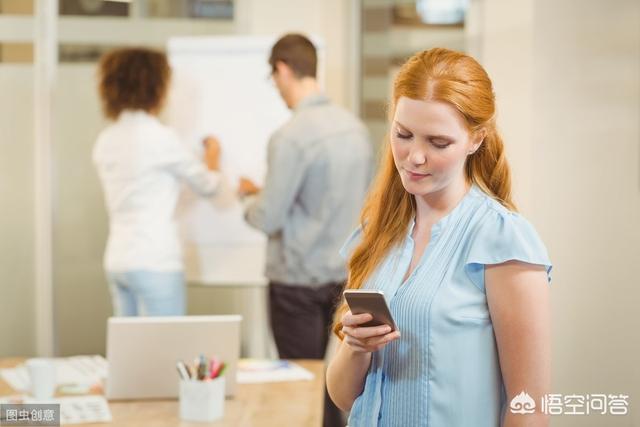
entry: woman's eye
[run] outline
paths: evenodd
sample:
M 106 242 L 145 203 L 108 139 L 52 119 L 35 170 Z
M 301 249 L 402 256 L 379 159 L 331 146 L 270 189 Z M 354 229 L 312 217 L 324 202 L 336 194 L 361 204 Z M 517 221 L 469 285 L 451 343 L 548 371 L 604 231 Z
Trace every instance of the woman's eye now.
M 410 134 L 406 134 L 396 131 L 396 136 L 401 139 L 409 139 L 413 136 Z
M 431 140 L 432 145 L 437 148 L 440 149 L 444 149 L 448 147 L 451 143 L 445 141 L 439 140 L 435 139 L 437 140 Z

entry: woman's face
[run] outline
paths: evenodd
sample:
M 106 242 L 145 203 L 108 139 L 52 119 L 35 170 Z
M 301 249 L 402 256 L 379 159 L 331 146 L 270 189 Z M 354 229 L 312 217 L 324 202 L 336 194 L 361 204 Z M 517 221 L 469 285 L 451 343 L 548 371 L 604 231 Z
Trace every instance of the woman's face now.
M 459 184 L 464 182 L 464 166 L 468 155 L 479 147 L 482 138 L 472 139 L 459 112 L 452 106 L 446 102 L 415 100 L 401 96 L 397 103 L 391 129 L 390 142 L 395 165 L 400 175 L 404 188 L 410 193 L 416 196 L 422 196 L 445 189 L 452 183 Z

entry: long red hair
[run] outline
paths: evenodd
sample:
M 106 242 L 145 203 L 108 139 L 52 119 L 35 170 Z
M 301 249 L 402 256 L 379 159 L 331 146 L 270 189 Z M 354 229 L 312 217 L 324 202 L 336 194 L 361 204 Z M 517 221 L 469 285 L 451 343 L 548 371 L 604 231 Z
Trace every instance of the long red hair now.
M 511 198 L 511 181 L 509 168 L 504 152 L 503 143 L 495 124 L 495 98 L 491 82 L 485 70 L 475 59 L 462 53 L 441 48 L 433 48 L 414 55 L 402 66 L 394 82 L 390 114 L 393 118 L 398 98 L 405 97 L 416 100 L 430 100 L 446 102 L 455 107 L 462 116 L 470 133 L 485 132 L 485 137 L 479 149 L 468 157 L 465 169 L 466 178 L 510 210 L 517 210 Z M 360 221 L 363 226 L 362 238 L 349 259 L 347 288 L 360 288 L 383 260 L 392 247 L 400 243 L 405 236 L 408 226 L 415 213 L 415 202 L 413 196 L 405 190 L 395 166 L 388 142 L 383 148 L 379 170 L 361 212 Z M 349 308 L 343 300 L 336 312 L 333 331 L 342 339 L 340 319 Z

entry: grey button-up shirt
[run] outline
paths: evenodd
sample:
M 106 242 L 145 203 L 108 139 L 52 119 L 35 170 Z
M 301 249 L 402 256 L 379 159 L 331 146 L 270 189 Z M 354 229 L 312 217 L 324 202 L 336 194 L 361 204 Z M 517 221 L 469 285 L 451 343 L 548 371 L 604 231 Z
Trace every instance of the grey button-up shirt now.
M 273 134 L 268 144 L 267 174 L 263 190 L 246 205 L 245 216 L 248 223 L 268 234 L 266 275 L 269 280 L 295 285 L 314 286 L 346 279 L 346 264 L 339 254 L 339 249 L 356 225 L 371 175 L 373 156 L 367 130 L 357 118 L 345 110 L 332 104 L 325 95 L 313 95 L 304 99 L 295 107 L 293 117 Z

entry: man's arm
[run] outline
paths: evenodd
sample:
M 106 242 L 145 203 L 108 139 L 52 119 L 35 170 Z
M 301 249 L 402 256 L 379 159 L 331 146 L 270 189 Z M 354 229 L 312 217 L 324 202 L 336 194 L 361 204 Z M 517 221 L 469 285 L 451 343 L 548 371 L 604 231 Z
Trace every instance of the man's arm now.
M 304 176 L 305 166 L 303 153 L 294 142 L 280 139 L 276 137 L 270 139 L 267 160 L 267 174 L 264 186 L 245 206 L 245 219 L 252 226 L 263 231 L 268 235 L 275 233 L 282 228 L 297 194 Z

